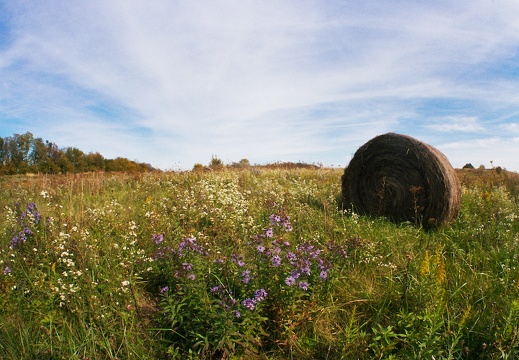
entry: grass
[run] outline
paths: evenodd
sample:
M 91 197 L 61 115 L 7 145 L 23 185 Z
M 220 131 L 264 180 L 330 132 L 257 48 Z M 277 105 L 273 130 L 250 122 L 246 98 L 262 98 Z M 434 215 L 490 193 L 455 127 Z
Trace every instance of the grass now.
M 325 359 L 513 359 L 519 356 L 519 219 L 519 182 L 514 174 L 506 172 L 459 171 L 462 188 L 461 216 L 450 226 L 429 233 L 410 224 L 394 224 L 385 220 L 338 211 L 341 169 L 266 169 L 258 170 L 227 170 L 204 173 L 153 173 L 136 177 L 122 174 L 93 174 L 0 178 L 0 316 L 0 358 L 9 359 Z

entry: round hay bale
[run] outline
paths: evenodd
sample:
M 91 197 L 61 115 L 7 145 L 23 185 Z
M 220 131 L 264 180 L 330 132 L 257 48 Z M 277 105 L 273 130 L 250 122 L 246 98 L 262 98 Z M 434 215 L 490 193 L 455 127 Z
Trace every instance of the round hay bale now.
M 342 177 L 342 204 L 344 209 L 351 209 L 355 212 L 380 216 L 385 216 L 396 222 L 410 221 L 427 228 L 438 227 L 450 222 L 458 215 L 460 206 L 460 187 L 454 170 L 448 160 L 439 150 L 412 137 L 393 133 L 388 133 L 374 138 L 359 148 L 346 168 Z

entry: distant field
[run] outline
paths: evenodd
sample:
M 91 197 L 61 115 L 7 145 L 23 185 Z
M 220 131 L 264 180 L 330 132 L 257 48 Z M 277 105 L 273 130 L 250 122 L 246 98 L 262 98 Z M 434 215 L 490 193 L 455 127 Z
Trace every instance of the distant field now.
M 519 175 L 502 170 L 457 170 L 462 186 L 462 211 L 455 223 L 436 231 L 425 231 L 410 224 L 394 224 L 386 220 L 338 210 L 342 169 L 308 168 L 178 172 L 131 175 L 102 173 L 0 177 L 0 320 L 0 359 L 512 359 L 519 358 Z

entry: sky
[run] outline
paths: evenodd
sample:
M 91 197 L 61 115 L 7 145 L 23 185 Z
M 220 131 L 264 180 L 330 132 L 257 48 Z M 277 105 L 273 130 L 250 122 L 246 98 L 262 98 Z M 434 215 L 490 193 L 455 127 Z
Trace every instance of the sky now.
M 519 2 L 499 0 L 371 0 L 326 1 L 288 0 L 212 0 L 188 1 L 134 0 L 46 1 L 0 0 L 0 137 L 28 132 L 64 147 L 76 147 L 86 152 L 99 152 L 106 158 L 126 157 L 165 170 L 190 170 L 196 162 L 207 165 L 214 156 L 229 164 L 247 158 L 251 164 L 297 161 L 337 167 L 346 167 L 357 149 L 376 135 L 393 132 L 410 135 L 433 146 L 445 154 L 453 166 L 500 166 L 514 172 L 519 170 Z

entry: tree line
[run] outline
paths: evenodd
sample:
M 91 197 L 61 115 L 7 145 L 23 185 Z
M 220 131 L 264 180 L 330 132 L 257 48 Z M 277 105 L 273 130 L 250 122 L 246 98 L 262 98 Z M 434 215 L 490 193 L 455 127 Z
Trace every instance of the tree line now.
M 97 152 L 93 153 L 85 153 L 79 149 L 74 147 L 59 148 L 57 144 L 40 138 L 35 138 L 32 133 L 27 132 L 24 134 L 15 134 L 12 136 L 0 138 L 0 175 L 8 175 L 32 173 L 57 174 L 64 173 L 75 173 L 103 171 L 129 172 L 133 173 L 146 172 L 155 170 L 150 164 L 140 163 L 119 157 L 115 159 L 105 159 L 102 155 Z

